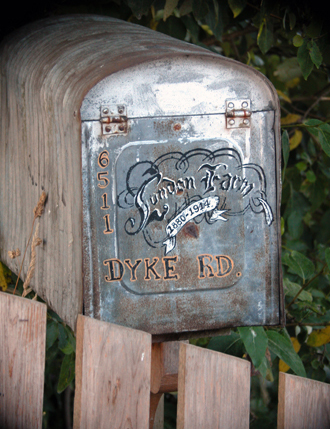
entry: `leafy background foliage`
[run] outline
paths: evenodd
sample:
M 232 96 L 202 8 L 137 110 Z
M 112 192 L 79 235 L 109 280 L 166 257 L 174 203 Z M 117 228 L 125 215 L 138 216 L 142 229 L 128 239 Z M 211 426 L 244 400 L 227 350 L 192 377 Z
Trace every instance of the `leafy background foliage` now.
M 282 238 L 282 258 L 287 324 L 285 329 L 262 327 L 244 327 L 232 330 L 231 335 L 195 340 L 191 343 L 250 360 L 252 364 L 251 428 L 276 427 L 277 387 L 279 369 L 321 381 L 330 382 L 330 246 L 330 213 L 329 190 L 330 168 L 330 82 L 330 50 L 328 26 L 318 3 L 309 1 L 227 0 L 90 0 L 63 0 L 59 2 L 43 4 L 42 8 L 31 8 L 30 4 L 6 18 L 6 24 L 0 29 L 3 35 L 27 22 L 48 16 L 69 13 L 93 13 L 111 16 L 139 24 L 200 46 L 254 67 L 269 78 L 277 90 L 281 102 L 283 163 L 282 168 L 283 183 L 281 228 Z M 47 350 L 44 428 L 69 427 L 74 375 L 75 337 L 54 312 L 48 311 Z M 175 428 L 176 395 L 168 395 L 165 406 L 166 428 Z M 0 287 L 10 292 L 15 276 L 0 264 Z

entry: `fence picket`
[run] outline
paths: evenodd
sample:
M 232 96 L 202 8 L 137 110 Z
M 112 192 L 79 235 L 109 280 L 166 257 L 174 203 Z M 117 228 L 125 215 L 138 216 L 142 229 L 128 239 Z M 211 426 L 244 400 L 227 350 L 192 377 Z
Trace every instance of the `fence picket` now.
M 313 380 L 280 372 L 279 377 L 279 389 L 278 393 L 279 397 L 278 410 L 278 429 L 293 429 L 330 428 L 330 385 Z
M 42 427 L 44 380 L 46 327 L 47 308 L 45 304 L 0 292 L 0 423 L 0 428 L 5 429 L 21 428 L 26 429 L 38 429 Z
M 218 428 L 225 429 L 249 428 L 250 398 L 250 363 L 245 360 L 186 344 L 180 344 L 178 392 L 178 429 L 214 429 Z
M 76 387 L 74 409 L 74 428 L 116 428 L 131 429 L 136 428 L 147 429 L 149 425 L 151 356 L 151 334 L 100 321 L 79 315 L 78 319 L 77 332 L 76 368 Z

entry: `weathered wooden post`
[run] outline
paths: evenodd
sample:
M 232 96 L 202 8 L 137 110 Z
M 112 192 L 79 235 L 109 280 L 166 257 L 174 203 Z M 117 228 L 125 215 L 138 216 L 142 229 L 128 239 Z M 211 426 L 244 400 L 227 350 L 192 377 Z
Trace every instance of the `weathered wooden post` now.
M 40 219 L 40 236 L 44 242 L 38 252 L 35 275 L 30 285 L 75 330 L 79 314 L 150 333 L 154 342 L 215 334 L 221 329 L 239 326 L 280 325 L 284 323 L 280 260 L 280 162 L 279 105 L 276 91 L 265 77 L 252 68 L 145 28 L 110 18 L 82 15 L 49 19 L 25 27 L 3 43 L 0 53 L 1 80 L 0 211 L 0 258 L 17 274 L 18 266 L 8 255 L 8 250 L 26 247 L 33 218 L 33 209 L 42 191 L 47 193 L 46 211 Z M 27 276 L 28 259 L 22 270 L 23 279 Z M 160 380 L 170 381 L 165 372 Z M 152 390 L 156 379 L 151 378 Z

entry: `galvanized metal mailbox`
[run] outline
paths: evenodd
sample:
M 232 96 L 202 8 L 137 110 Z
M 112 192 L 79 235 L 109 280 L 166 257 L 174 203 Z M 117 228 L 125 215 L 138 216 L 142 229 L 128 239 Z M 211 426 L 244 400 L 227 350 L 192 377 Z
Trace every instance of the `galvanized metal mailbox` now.
M 82 311 L 82 301 L 86 315 L 160 335 L 217 330 L 226 327 L 249 325 L 280 325 L 284 321 L 280 261 L 280 167 L 279 108 L 276 92 L 268 80 L 254 69 L 202 49 L 134 25 L 107 18 L 82 16 L 46 21 L 30 32 L 31 41 L 41 40 L 39 61 L 45 61 L 43 48 L 48 47 L 52 58 L 39 80 L 45 104 L 39 97 L 35 117 L 43 109 L 50 111 L 52 133 L 39 128 L 38 143 L 25 136 L 27 151 L 48 153 L 61 164 L 61 174 L 44 158 L 36 160 L 34 176 L 39 188 L 48 191 L 49 210 L 62 210 L 76 229 L 76 235 L 71 236 L 75 254 L 82 252 L 82 259 L 69 257 L 75 273 L 70 272 L 67 249 L 57 260 L 57 285 L 51 287 L 52 295 L 65 295 L 66 299 L 78 301 L 72 318 L 59 302 L 54 305 L 47 289 L 35 284 L 42 295 L 64 319 L 74 325 L 77 314 Z M 68 238 L 72 230 L 54 218 L 46 216 L 41 222 L 61 237 L 45 246 L 43 270 L 51 264 L 53 254 L 63 249 L 62 233 Z M 73 280 L 66 284 L 62 269 Z M 4 241 L 9 249 L 14 245 L 7 237 Z M 56 182 L 56 190 L 48 185 Z M 50 280 L 44 272 L 43 281 Z M 3 226 L 1 236 L 7 236 Z M 30 126 L 27 118 L 24 127 Z

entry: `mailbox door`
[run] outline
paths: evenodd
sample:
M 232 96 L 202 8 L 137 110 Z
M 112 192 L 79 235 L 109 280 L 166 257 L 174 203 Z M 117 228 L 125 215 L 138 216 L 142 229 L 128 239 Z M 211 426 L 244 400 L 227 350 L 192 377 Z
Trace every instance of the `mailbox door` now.
M 253 98 L 255 81 L 232 83 L 218 85 L 217 67 L 193 62 L 174 60 L 164 64 L 154 63 L 138 67 L 105 80 L 96 86 L 85 99 L 82 108 L 82 147 L 84 206 L 84 265 L 85 309 L 87 314 L 104 320 L 160 334 L 219 329 L 231 326 L 281 324 L 279 246 L 279 151 L 274 130 L 276 110 L 270 99 L 268 103 Z M 148 85 L 141 79 L 141 75 L 148 78 Z M 222 69 L 222 79 L 226 81 L 226 75 Z

